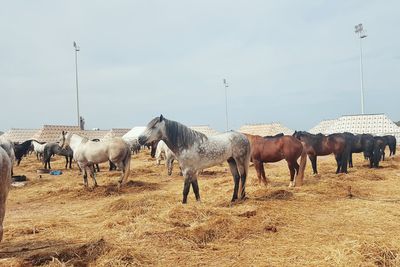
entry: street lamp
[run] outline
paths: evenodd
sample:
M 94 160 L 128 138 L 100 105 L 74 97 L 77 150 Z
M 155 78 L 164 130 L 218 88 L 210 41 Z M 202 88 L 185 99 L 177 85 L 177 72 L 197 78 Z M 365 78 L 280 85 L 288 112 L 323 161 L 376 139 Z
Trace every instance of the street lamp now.
M 80 122 L 79 105 L 79 98 L 78 81 L 78 74 L 77 57 L 77 52 L 80 51 L 80 48 L 74 40 L 73 44 L 75 52 L 75 61 L 76 79 L 76 95 L 77 107 L 77 111 L 78 127 L 80 127 Z
M 227 96 L 227 92 L 228 84 L 225 78 L 224 77 L 223 82 L 225 89 L 225 105 L 226 111 L 225 109 L 226 113 L 226 130 L 227 132 L 229 128 L 228 125 L 228 107 Z
M 361 92 L 361 113 L 364 114 L 364 97 L 363 78 L 363 70 L 362 51 L 362 39 L 366 38 L 367 36 L 364 31 L 363 26 L 361 23 L 357 25 L 355 25 L 355 32 L 358 36 L 360 40 L 360 74 Z

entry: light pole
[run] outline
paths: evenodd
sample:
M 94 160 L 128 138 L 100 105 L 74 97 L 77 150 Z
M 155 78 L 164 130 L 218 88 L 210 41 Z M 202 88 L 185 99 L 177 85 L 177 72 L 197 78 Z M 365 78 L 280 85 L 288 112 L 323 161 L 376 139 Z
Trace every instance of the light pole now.
M 363 78 L 363 70 L 362 51 L 362 39 L 367 37 L 367 36 L 364 31 L 363 26 L 361 23 L 357 25 L 355 25 L 355 33 L 359 35 L 358 36 L 360 40 L 360 74 L 361 92 L 361 113 L 364 114 L 364 97 Z
M 226 111 L 225 109 L 226 113 L 226 130 L 227 132 L 229 128 L 228 125 L 228 107 L 227 96 L 227 92 L 228 84 L 225 78 L 224 77 L 223 82 L 225 89 L 225 105 Z
M 76 81 L 76 95 L 77 107 L 77 111 L 78 127 L 80 127 L 80 122 L 79 105 L 79 98 L 78 81 L 78 74 L 77 57 L 77 52 L 80 51 L 80 47 L 77 45 L 75 41 L 74 40 L 73 44 L 75 52 L 75 59 Z

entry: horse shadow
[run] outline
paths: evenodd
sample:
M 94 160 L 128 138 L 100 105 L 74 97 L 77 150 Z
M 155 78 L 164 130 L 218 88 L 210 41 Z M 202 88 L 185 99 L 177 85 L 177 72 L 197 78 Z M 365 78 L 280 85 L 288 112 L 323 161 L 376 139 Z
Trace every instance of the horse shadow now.
M 117 183 L 111 183 L 104 185 L 99 185 L 95 187 L 85 187 L 77 191 L 77 196 L 80 197 L 87 198 L 100 197 L 104 197 L 115 196 L 133 193 L 138 193 L 148 191 L 154 191 L 160 189 L 160 184 L 140 181 L 134 181 L 130 180 L 124 184 L 120 188 Z

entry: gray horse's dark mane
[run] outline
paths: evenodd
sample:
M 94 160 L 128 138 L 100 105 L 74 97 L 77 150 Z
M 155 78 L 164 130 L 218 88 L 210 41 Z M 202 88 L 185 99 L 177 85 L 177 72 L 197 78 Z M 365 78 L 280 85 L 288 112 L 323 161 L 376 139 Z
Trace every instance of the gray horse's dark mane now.
M 186 149 L 193 145 L 196 142 L 202 142 L 208 139 L 206 135 L 197 131 L 193 130 L 186 126 L 178 122 L 170 120 L 164 118 L 166 129 L 166 134 L 167 140 L 164 140 L 166 143 L 174 147 L 170 150 L 177 150 Z

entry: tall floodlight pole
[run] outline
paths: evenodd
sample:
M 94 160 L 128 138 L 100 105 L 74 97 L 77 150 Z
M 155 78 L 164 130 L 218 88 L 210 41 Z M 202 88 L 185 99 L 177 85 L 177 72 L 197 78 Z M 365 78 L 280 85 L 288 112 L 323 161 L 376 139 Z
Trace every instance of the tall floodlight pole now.
M 227 92 L 228 84 L 225 78 L 224 77 L 223 82 L 225 90 L 225 103 L 226 119 L 226 130 L 227 132 L 229 128 L 228 125 L 228 107 L 227 96 Z
M 78 81 L 78 73 L 77 56 L 77 52 L 80 51 L 80 48 L 76 43 L 74 40 L 73 44 L 75 52 L 75 59 L 76 81 L 76 97 L 77 107 L 77 111 L 78 127 L 80 127 L 80 121 L 79 104 L 79 98 Z
M 360 75 L 361 93 L 361 113 L 364 114 L 364 97 L 363 78 L 363 70 L 362 51 L 362 39 L 366 38 L 367 36 L 364 31 L 363 26 L 361 23 L 357 25 L 355 25 L 355 32 L 358 36 L 360 40 Z

